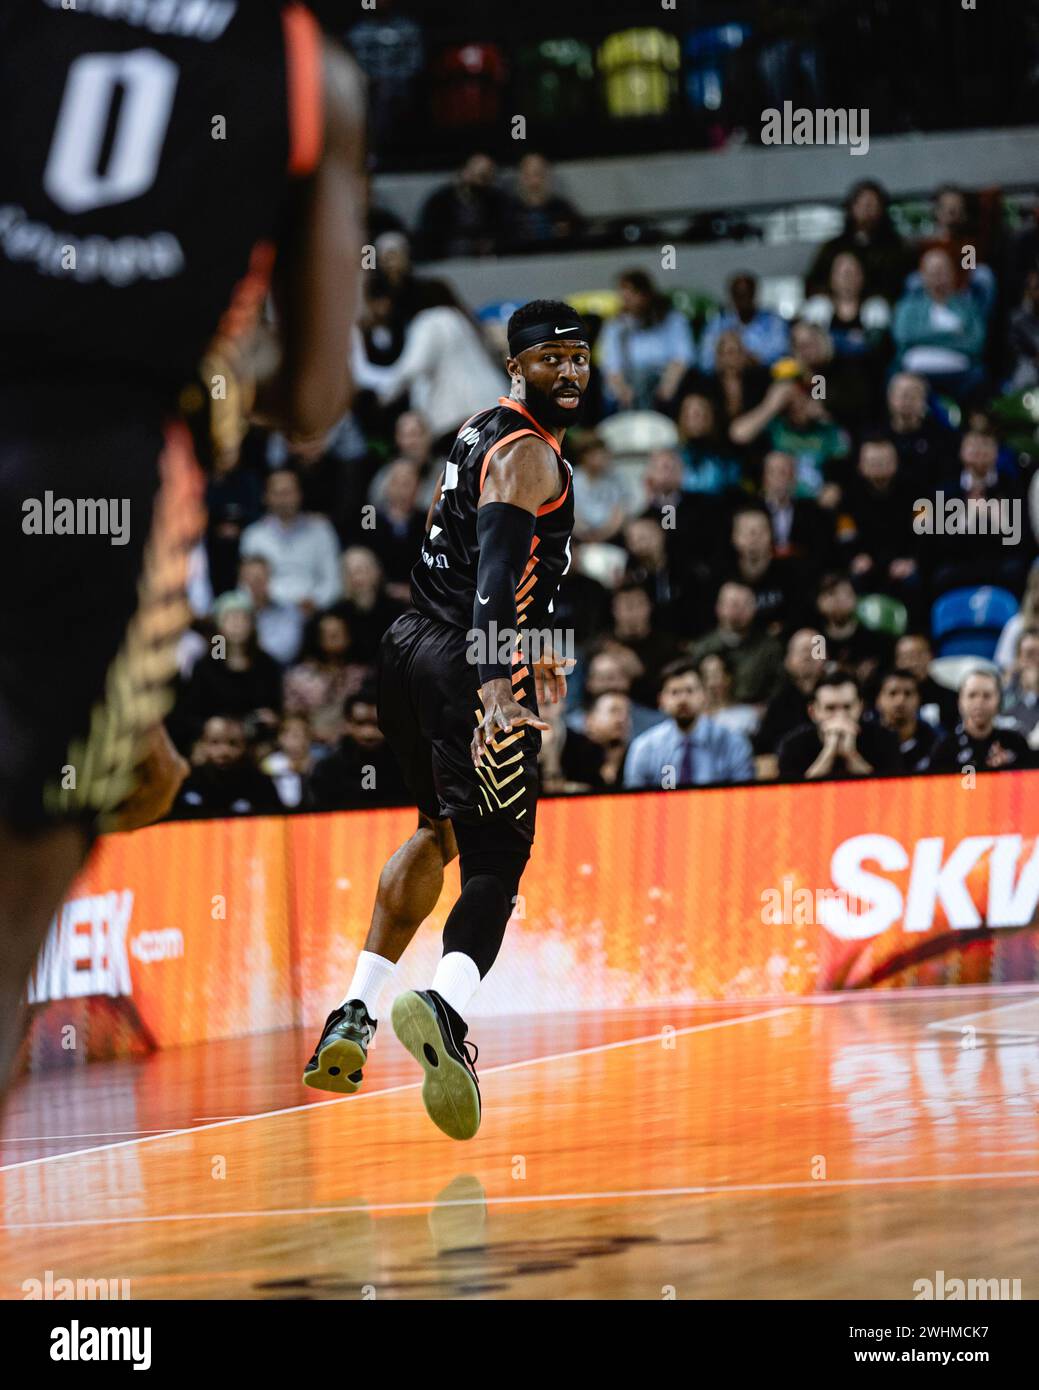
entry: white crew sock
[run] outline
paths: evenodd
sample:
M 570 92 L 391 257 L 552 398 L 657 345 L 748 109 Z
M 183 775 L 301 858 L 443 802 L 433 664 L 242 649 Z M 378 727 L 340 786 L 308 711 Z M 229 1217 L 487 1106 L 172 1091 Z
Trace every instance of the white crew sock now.
M 392 976 L 396 968 L 395 963 L 373 952 L 362 950 L 358 957 L 349 990 L 339 1006 L 341 1007 L 351 1000 L 362 1000 L 372 1021 L 377 1020 L 377 1004 L 383 989 Z
M 470 956 L 458 951 L 453 951 L 443 956 L 437 968 L 430 988 L 440 995 L 455 1011 L 464 1017 L 466 1008 L 481 982 L 479 968 Z

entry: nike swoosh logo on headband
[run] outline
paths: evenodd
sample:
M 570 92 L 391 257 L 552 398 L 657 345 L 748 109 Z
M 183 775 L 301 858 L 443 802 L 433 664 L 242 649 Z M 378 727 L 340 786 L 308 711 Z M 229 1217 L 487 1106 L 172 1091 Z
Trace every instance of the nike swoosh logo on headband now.
M 564 328 L 555 327 L 554 332 L 560 335 L 573 332 L 580 332 L 579 326 L 574 326 L 570 327 Z

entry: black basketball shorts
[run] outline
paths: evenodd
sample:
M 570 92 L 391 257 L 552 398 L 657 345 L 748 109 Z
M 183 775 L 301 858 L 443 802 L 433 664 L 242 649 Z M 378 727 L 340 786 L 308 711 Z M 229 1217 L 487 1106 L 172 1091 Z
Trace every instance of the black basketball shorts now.
M 465 631 L 411 610 L 397 619 L 382 638 L 378 666 L 378 722 L 396 756 L 419 810 L 432 818 L 500 827 L 505 836 L 517 835 L 528 843 L 533 840 L 539 778 L 540 731 L 524 725 L 491 741 L 478 770 L 471 759 L 471 740 L 482 714 L 477 666 L 467 658 L 468 641 Z M 520 703 L 537 714 L 533 676 L 529 674 L 515 690 Z
M 185 426 L 162 427 L 160 412 L 133 407 L 127 392 L 61 386 L 49 389 L 34 385 L 0 388 L 0 820 L 26 833 L 71 818 L 92 831 L 110 827 L 113 814 L 133 791 L 147 731 L 163 719 L 171 703 L 178 641 L 190 619 L 185 593 L 188 557 L 203 528 L 202 481 Z

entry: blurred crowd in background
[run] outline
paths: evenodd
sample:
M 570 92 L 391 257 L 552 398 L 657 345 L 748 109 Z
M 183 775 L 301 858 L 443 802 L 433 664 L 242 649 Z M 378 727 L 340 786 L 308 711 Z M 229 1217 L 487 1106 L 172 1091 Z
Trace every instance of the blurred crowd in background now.
M 553 622 L 574 634 L 578 658 L 565 708 L 550 707 L 542 757 L 544 789 L 552 792 L 1029 766 L 1039 739 L 1039 583 L 1034 425 L 1029 415 L 1039 384 L 1039 227 L 989 236 L 970 193 L 950 186 L 936 190 L 927 233 L 910 243 L 894 229 L 883 188 L 866 181 L 848 191 L 845 228 L 805 265 L 803 301 L 792 319 L 762 306 L 753 274 L 733 275 L 723 305 L 665 287 L 667 276 L 632 270 L 598 294 L 573 297 L 597 334 L 585 414 L 564 445 L 574 469 L 576 539 Z M 253 430 L 237 458 L 217 461 L 208 486 L 209 524 L 191 587 L 196 623 L 182 645 L 180 689 L 170 728 L 194 764 L 176 813 L 210 815 L 288 808 L 327 809 L 408 801 L 378 728 L 373 669 L 381 633 L 406 606 L 432 494 L 457 427 L 508 390 L 501 336 L 510 300 L 479 313 L 443 281 L 415 272 L 405 231 L 371 229 L 378 268 L 368 273 L 353 362 L 360 389 L 353 411 L 321 446 L 293 452 L 283 438 Z M 981 504 L 987 533 L 960 534 L 951 515 Z M 475 155 L 465 178 L 494 179 L 493 163 Z M 542 186 L 551 173 L 537 155 L 524 161 Z M 568 205 L 553 208 L 552 218 L 579 217 Z M 452 227 L 437 193 L 438 225 Z

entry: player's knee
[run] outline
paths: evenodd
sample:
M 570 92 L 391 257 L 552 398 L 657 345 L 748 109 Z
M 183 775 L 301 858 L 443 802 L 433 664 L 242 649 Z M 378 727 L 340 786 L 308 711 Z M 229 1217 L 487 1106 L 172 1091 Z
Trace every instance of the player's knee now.
M 440 855 L 441 862 L 445 866 L 456 858 L 459 852 L 451 822 L 446 819 L 435 819 L 419 812 L 419 828 L 416 833 L 429 839 L 436 847 Z

